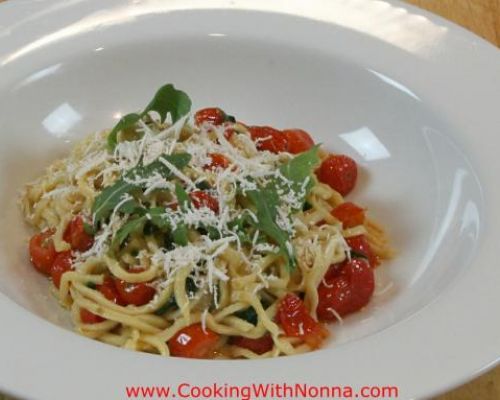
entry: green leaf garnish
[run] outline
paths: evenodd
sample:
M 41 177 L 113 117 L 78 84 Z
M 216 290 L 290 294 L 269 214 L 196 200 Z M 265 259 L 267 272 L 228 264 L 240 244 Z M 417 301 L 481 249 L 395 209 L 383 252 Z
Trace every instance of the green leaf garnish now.
M 144 225 L 147 220 L 145 216 L 136 217 L 131 219 L 124 224 L 116 233 L 113 239 L 113 247 L 120 246 L 127 238 L 131 233 L 138 231 L 143 229 Z
M 178 169 L 181 170 L 188 165 L 191 159 L 191 155 L 187 153 L 177 153 L 179 154 L 165 155 L 161 156 L 156 160 L 146 166 L 142 165 L 135 167 L 128 171 L 125 175 L 128 179 L 145 178 L 150 177 L 156 174 L 159 174 L 166 179 L 170 178 L 172 176 L 172 172 L 168 166 L 163 161 L 165 161 L 171 164 Z M 147 184 L 143 184 L 142 187 L 146 189 Z
M 280 167 L 280 173 L 291 183 L 288 185 L 281 181 L 276 183 L 285 193 L 292 190 L 301 203 L 301 209 L 314 183 L 312 176 L 315 167 L 319 164 L 320 160 L 318 154 L 319 145 L 315 145 L 311 149 L 296 156 Z
M 351 258 L 360 258 L 367 259 L 368 261 L 368 256 L 365 254 L 351 249 L 350 252 Z
M 244 320 L 250 323 L 255 326 L 257 325 L 258 321 L 258 316 L 254 308 L 253 307 L 249 307 L 247 308 L 242 310 L 234 313 L 239 318 Z
M 159 315 L 160 316 L 164 314 L 172 308 L 177 309 L 178 307 L 177 303 L 175 299 L 175 296 L 171 296 L 163 305 L 154 312 L 155 315 Z M 192 296 L 198 289 L 194 281 L 194 279 L 189 276 L 188 276 L 185 282 L 185 289 L 188 296 Z
M 191 106 L 191 101 L 189 97 L 185 92 L 178 90 L 171 84 L 166 84 L 159 89 L 146 108 L 140 113 L 133 113 L 123 116 L 112 130 L 108 136 L 107 143 L 108 151 L 113 152 L 118 142 L 118 133 L 129 128 L 133 128 L 138 121 L 152 111 L 158 112 L 162 124 L 169 113 L 171 115 L 172 123 L 174 123 L 190 112 Z
M 159 308 L 153 313 L 156 315 L 161 316 L 167 312 L 171 308 L 178 308 L 176 301 L 174 296 L 172 296 Z
M 203 190 L 207 190 L 211 188 L 210 184 L 205 180 L 199 182 L 195 185 L 197 189 Z
M 144 185 L 131 183 L 127 182 L 124 178 L 121 178 L 112 185 L 105 188 L 95 199 L 91 210 L 94 220 L 94 228 L 96 229 L 99 223 L 108 217 L 122 200 L 124 195 L 129 194 L 136 190 L 144 188 Z M 184 153 L 160 156 L 159 159 L 146 166 L 141 165 L 131 169 L 125 174 L 125 178 L 131 180 L 151 177 L 157 173 L 167 179 L 172 176 L 171 169 L 160 160 L 165 160 L 180 170 L 187 166 L 191 158 L 190 154 Z M 118 211 L 130 214 L 136 211 L 139 205 L 135 200 L 131 199 L 125 202 L 119 207 Z
M 189 241 L 188 236 L 188 230 L 186 225 L 184 224 L 179 224 L 172 232 L 172 236 L 174 243 L 175 243 L 180 246 L 185 246 L 187 245 Z
M 108 217 L 121 200 L 123 195 L 127 194 L 131 191 L 136 188 L 136 186 L 126 182 L 121 178 L 112 185 L 105 188 L 95 199 L 92 208 L 92 213 L 94 217 L 94 228 L 96 228 L 101 221 Z
M 84 231 L 89 235 L 93 236 L 95 235 L 95 231 L 93 226 L 92 225 L 87 223 L 88 222 L 84 222 L 83 225 Z
M 180 209 L 184 211 L 187 209 L 190 203 L 190 199 L 186 191 L 185 190 L 182 186 L 182 185 L 177 182 L 176 181 L 175 188 L 175 192 Z
M 276 222 L 277 213 L 277 209 L 280 203 L 279 196 L 273 184 L 269 184 L 265 188 L 258 190 L 246 191 L 247 196 L 255 206 L 258 223 L 252 220 L 252 223 L 271 240 L 277 244 L 280 249 L 280 253 L 285 257 L 287 267 L 292 271 L 296 265 L 296 259 L 290 239 L 289 234 L 278 226 Z

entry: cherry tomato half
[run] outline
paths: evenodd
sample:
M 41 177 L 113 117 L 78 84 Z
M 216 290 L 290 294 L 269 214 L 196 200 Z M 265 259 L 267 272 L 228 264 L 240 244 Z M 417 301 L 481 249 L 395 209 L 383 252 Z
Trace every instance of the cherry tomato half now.
M 277 322 L 280 323 L 287 336 L 302 338 L 307 344 L 313 348 L 318 348 L 328 335 L 327 329 L 320 323 L 312 318 L 302 301 L 298 296 L 292 293 L 288 293 L 281 301 L 277 313 Z
M 205 358 L 210 358 L 213 354 L 219 342 L 219 335 L 207 328 L 204 331 L 201 324 L 193 324 L 181 330 L 167 342 L 170 350 L 170 354 L 177 357 L 196 358 L 202 359 Z
M 317 172 L 318 179 L 323 183 L 327 184 L 343 196 L 345 196 L 352 191 L 356 183 L 357 177 L 357 164 L 353 159 L 345 155 L 329 155 L 322 163 Z
M 265 353 L 269 351 L 273 348 L 274 343 L 272 338 L 268 333 L 260 338 L 256 339 L 252 339 L 239 336 L 231 338 L 230 343 L 233 345 L 247 349 L 259 355 Z
M 72 256 L 71 251 L 65 251 L 57 254 L 52 266 L 51 270 L 51 274 L 52 280 L 55 286 L 59 288 L 62 275 L 66 272 L 72 270 Z
M 40 272 L 47 275 L 50 275 L 53 263 L 57 255 L 52 239 L 53 230 L 46 230 L 46 231 L 36 234 L 30 239 L 29 246 L 29 252 L 31 261 L 35 268 Z
M 275 129 L 271 127 L 265 126 L 249 126 L 248 129 L 250 133 L 252 140 L 256 142 L 257 149 L 262 151 L 266 150 L 273 153 L 277 153 L 287 151 L 287 140 L 281 131 Z
M 120 299 L 125 305 L 129 305 L 141 306 L 146 304 L 150 302 L 156 294 L 156 290 L 151 286 L 145 283 L 128 283 L 122 280 L 116 279 L 114 282 L 118 295 L 118 299 Z
M 380 262 L 378 258 L 372 249 L 365 236 L 363 235 L 354 236 L 346 239 L 347 243 L 353 252 L 363 255 L 367 258 L 371 267 L 376 267 Z M 356 256 L 356 254 L 353 255 Z
M 196 112 L 194 116 L 195 124 L 199 126 L 204 122 L 209 122 L 215 125 L 221 125 L 226 120 L 226 116 L 225 112 L 221 109 L 216 107 L 211 107 L 213 108 L 208 108 L 202 109 Z
M 365 213 L 363 209 L 355 204 L 350 202 L 346 202 L 339 205 L 331 211 L 331 214 L 341 222 L 342 222 L 344 229 L 354 227 L 363 224 L 365 217 Z
M 98 315 L 94 314 L 86 309 L 81 307 L 80 312 L 80 318 L 82 323 L 87 324 L 94 324 L 99 323 L 105 321 L 105 319 Z
M 217 153 L 208 154 L 212 161 L 203 168 L 210 170 L 214 170 L 218 168 L 226 169 L 230 164 L 230 162 L 228 158 L 221 154 Z
M 206 207 L 210 209 L 215 213 L 219 213 L 219 205 L 217 200 L 212 196 L 206 192 L 202 191 L 194 191 L 188 194 L 190 198 L 194 207 L 199 208 Z
M 126 305 L 120 296 L 116 286 L 113 278 L 109 276 L 105 276 L 104 280 L 102 285 L 97 285 L 96 288 L 106 299 L 117 304 L 122 305 Z
M 85 231 L 83 218 L 80 216 L 76 216 L 68 225 L 63 235 L 63 239 L 70 244 L 73 250 L 81 251 L 85 251 L 91 248 L 95 239 Z
M 375 285 L 373 270 L 365 259 L 357 259 L 343 262 L 339 272 L 332 274 L 324 279 L 318 288 L 318 292 L 319 302 L 317 308 L 318 319 L 326 321 L 332 321 L 336 320 L 335 313 L 342 316 L 358 311 L 367 304 L 372 297 Z
M 289 153 L 296 154 L 304 152 L 310 149 L 314 146 L 314 142 L 310 135 L 306 131 L 299 129 L 287 129 L 282 132 L 286 139 L 287 143 L 287 149 Z

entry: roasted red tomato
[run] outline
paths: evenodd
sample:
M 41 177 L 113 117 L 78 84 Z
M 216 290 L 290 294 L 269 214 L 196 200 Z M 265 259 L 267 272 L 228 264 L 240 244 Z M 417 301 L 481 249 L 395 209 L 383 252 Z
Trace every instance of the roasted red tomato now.
M 109 276 L 105 276 L 104 280 L 102 285 L 97 285 L 96 289 L 108 300 L 117 304 L 121 305 L 125 305 L 125 302 L 121 298 L 114 281 L 114 279 Z
M 262 151 L 266 150 L 273 153 L 277 153 L 287 151 L 287 140 L 285 136 L 282 132 L 271 127 L 265 126 L 250 126 L 248 128 L 252 139 L 256 144 L 257 149 Z
M 94 324 L 99 323 L 105 321 L 105 319 L 98 315 L 94 314 L 86 309 L 82 308 L 80 310 L 80 318 L 82 323 L 87 324 Z
M 318 179 L 323 183 L 327 184 L 343 196 L 346 196 L 354 188 L 357 178 L 357 164 L 353 159 L 345 155 L 329 155 L 322 163 L 317 172 Z
M 273 348 L 274 343 L 272 338 L 268 333 L 260 338 L 256 339 L 251 339 L 239 336 L 231 338 L 230 343 L 233 345 L 247 349 L 257 354 L 263 354 L 269 351 Z
M 277 314 L 277 322 L 280 323 L 287 336 L 302 338 L 307 344 L 313 348 L 318 348 L 328 335 L 327 329 L 320 323 L 312 318 L 302 301 L 296 294 L 289 293 L 281 300 Z
M 205 169 L 212 170 L 219 168 L 225 169 L 229 166 L 230 162 L 228 158 L 221 154 L 217 153 L 212 153 L 208 155 L 211 157 L 211 162 L 204 167 Z
M 199 208 L 206 207 L 217 213 L 219 212 L 219 205 L 217 200 L 212 196 L 206 192 L 202 191 L 194 191 L 188 194 L 190 198 L 194 207 Z
M 156 290 L 151 286 L 145 283 L 128 283 L 122 280 L 116 279 L 114 282 L 116 289 L 118 293 L 118 299 L 122 301 L 124 305 L 130 305 L 141 306 L 146 304 L 150 302 L 156 294 Z
M 365 259 L 354 258 L 349 261 L 345 261 L 339 270 L 324 279 L 318 288 L 318 292 L 319 302 L 317 308 L 318 319 L 326 321 L 332 321 L 336 320 L 335 313 L 342 316 L 358 311 L 369 302 L 373 294 L 375 284 L 373 270 Z
M 76 216 L 68 225 L 64 233 L 63 238 L 66 242 L 70 244 L 73 250 L 81 251 L 85 251 L 91 248 L 94 241 L 94 237 L 85 232 L 84 226 L 84 222 L 81 216 Z
M 342 222 L 344 228 L 349 228 L 357 226 L 363 224 L 365 217 L 365 213 L 363 209 L 355 204 L 350 202 L 346 202 L 339 205 L 331 211 L 331 214 L 340 221 Z
M 368 260 L 371 267 L 376 267 L 380 262 L 378 258 L 372 249 L 365 236 L 363 235 L 357 235 L 359 236 L 354 236 L 346 239 L 346 241 L 353 253 L 353 256 L 360 255 L 365 256 Z
M 31 262 L 37 270 L 47 275 L 50 275 L 53 264 L 57 254 L 52 240 L 53 230 L 46 230 L 44 232 L 34 235 L 29 242 L 29 250 Z
M 314 142 L 310 135 L 306 131 L 299 129 L 288 129 L 283 131 L 283 135 L 284 135 L 287 141 L 287 149 L 289 153 L 296 154 L 306 151 L 310 149 L 314 146 Z
M 62 275 L 66 272 L 72 270 L 72 256 L 71 251 L 63 251 L 65 252 L 58 253 L 53 263 L 51 270 L 51 274 L 52 280 L 55 286 L 59 288 Z
M 199 126 L 204 122 L 210 122 L 215 125 L 220 125 L 226 121 L 226 114 L 222 109 L 215 107 L 209 108 L 202 109 L 196 112 L 194 116 L 195 124 Z
M 171 355 L 176 357 L 197 358 L 202 359 L 212 357 L 219 343 L 219 335 L 209 329 L 203 330 L 201 324 L 193 324 L 181 330 L 167 342 Z

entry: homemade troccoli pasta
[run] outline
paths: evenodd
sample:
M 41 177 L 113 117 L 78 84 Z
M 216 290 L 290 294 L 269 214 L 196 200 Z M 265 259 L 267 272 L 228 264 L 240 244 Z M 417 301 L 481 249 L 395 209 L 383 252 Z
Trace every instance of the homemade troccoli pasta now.
M 169 356 L 200 358 L 254 358 L 296 354 L 319 348 L 329 335 L 324 323 L 333 322 L 364 307 L 371 299 L 375 288 L 374 267 L 392 254 L 382 229 L 365 216 L 365 209 L 343 199 L 355 186 L 358 166 L 349 156 L 327 153 L 316 146 L 308 133 L 299 129 L 278 130 L 265 126 L 247 126 L 218 108 L 202 109 L 190 117 L 191 99 L 169 83 L 161 88 L 143 112 L 125 115 L 113 129 L 93 134 L 75 146 L 67 158 L 54 162 L 41 177 L 26 186 L 20 200 L 25 219 L 38 231 L 29 241 L 29 254 L 34 268 L 51 278 L 53 290 L 62 306 L 69 309 L 77 331 L 84 335 L 119 347 Z

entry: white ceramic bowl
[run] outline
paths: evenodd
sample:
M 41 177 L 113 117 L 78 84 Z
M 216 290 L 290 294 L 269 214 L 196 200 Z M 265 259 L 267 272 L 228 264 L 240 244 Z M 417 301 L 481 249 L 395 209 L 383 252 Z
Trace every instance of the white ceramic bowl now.
M 495 174 L 500 170 L 499 151 L 500 51 L 450 23 L 399 2 L 375 0 L 298 0 L 262 1 L 236 0 L 146 1 L 100 0 L 76 1 L 50 0 L 2 3 L 0 7 L 0 199 L 2 235 L 0 246 L 0 389 L 30 400 L 122 398 L 126 384 L 168 385 L 186 381 L 194 384 L 276 382 L 340 385 L 398 385 L 400 399 L 429 396 L 470 378 L 496 363 L 500 355 L 500 270 L 497 263 L 500 192 Z M 377 271 L 381 289 L 388 286 L 363 312 L 346 319 L 343 326 L 332 326 L 334 338 L 325 349 L 301 356 L 259 361 L 194 361 L 131 353 L 72 334 L 67 316 L 50 296 L 46 279 L 36 273 L 29 264 L 26 249 L 28 234 L 15 203 L 16 193 L 25 182 L 39 175 L 51 161 L 63 156 L 77 139 L 90 132 L 113 125 L 120 114 L 141 108 L 160 85 L 170 81 L 190 94 L 196 108 L 217 104 L 244 121 L 281 127 L 304 127 L 329 149 L 351 155 L 363 166 L 360 182 L 351 197 L 368 208 L 387 228 L 399 255 Z

